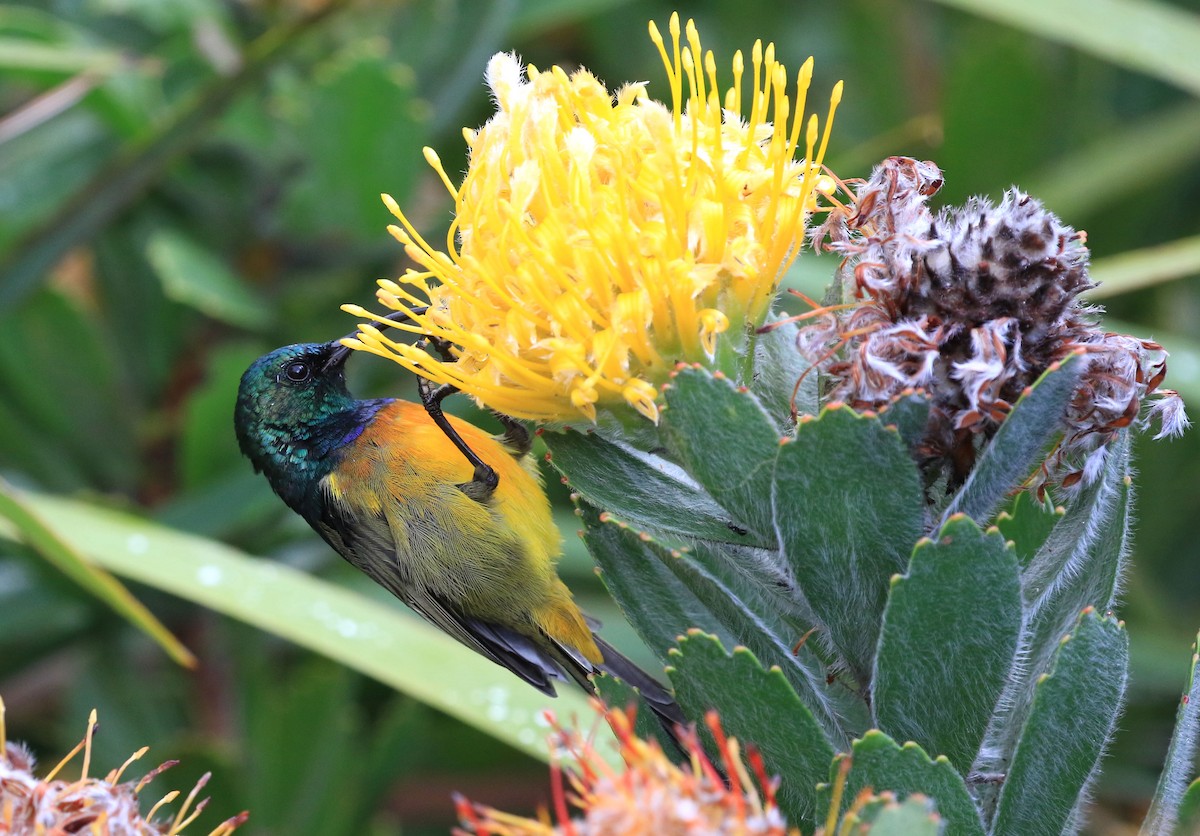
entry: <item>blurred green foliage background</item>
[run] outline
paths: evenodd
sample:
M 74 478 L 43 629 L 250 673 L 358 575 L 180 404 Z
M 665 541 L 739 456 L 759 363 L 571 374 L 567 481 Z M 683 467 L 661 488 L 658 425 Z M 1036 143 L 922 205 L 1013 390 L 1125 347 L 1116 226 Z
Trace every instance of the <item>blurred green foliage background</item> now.
M 464 170 L 461 127 L 480 125 L 491 113 L 481 73 L 491 54 L 512 49 L 536 65 L 586 66 L 611 86 L 645 79 L 658 99 L 668 95 L 646 21 L 667 22 L 671 3 L 604 0 L 349 2 L 300 0 L 34 0 L 0 6 L 0 475 L 19 488 L 113 507 L 316 575 L 382 602 L 386 597 L 344 564 L 277 500 L 238 454 L 230 419 L 238 377 L 252 359 L 279 344 L 332 338 L 354 327 L 338 304 L 370 301 L 377 277 L 397 275 L 406 265 L 377 194 L 386 190 L 434 237 L 445 235 L 450 200 L 422 159 L 421 146 L 434 146 L 450 172 Z M 1195 0 L 1170 6 L 1123 0 L 847 0 L 824 2 L 712 1 L 683 4 L 724 73 L 734 50 L 770 39 L 793 71 L 810 53 L 818 59 L 811 102 L 820 103 L 836 79 L 847 81 L 828 162 L 843 177 L 865 176 L 881 158 L 898 153 L 935 160 L 946 172 L 943 204 L 1019 184 L 1088 235 L 1106 304 L 1121 329 L 1160 340 L 1174 354 L 1167 382 L 1200 404 L 1200 237 L 1200 18 Z M 95 762 L 106 769 L 146 743 L 158 759 L 184 760 L 162 785 L 183 787 L 211 768 L 213 802 L 201 825 L 249 808 L 251 834 L 443 833 L 453 820 L 451 791 L 526 813 L 547 797 L 544 767 L 489 735 L 343 665 L 214 611 L 160 590 L 171 583 L 132 584 L 132 592 L 194 652 L 198 665 L 179 667 L 92 588 L 72 580 L 10 528 L 0 528 L 0 689 L 11 731 L 53 762 L 80 738 L 89 708 L 101 709 Z M 1200 513 L 1200 435 L 1169 443 L 1140 439 L 1139 531 L 1124 607 L 1134 662 L 1130 703 L 1098 793 L 1095 829 L 1118 831 L 1122 818 L 1139 818 L 1162 759 L 1200 614 L 1195 521 Z M 575 537 L 569 536 L 563 575 L 620 646 L 637 642 L 601 590 Z M 357 360 L 352 382 L 360 393 L 413 396 L 413 384 L 394 365 Z M 805 255 L 787 280 L 819 294 L 835 264 Z M 437 686 L 443 671 L 427 661 L 407 666 L 400 651 L 397 674 Z M 85 514 L 68 527 L 83 553 L 94 540 Z M 564 530 L 575 528 L 565 496 L 560 496 Z M 144 565 L 169 557 L 145 550 Z M 47 528 L 57 516 L 39 504 Z

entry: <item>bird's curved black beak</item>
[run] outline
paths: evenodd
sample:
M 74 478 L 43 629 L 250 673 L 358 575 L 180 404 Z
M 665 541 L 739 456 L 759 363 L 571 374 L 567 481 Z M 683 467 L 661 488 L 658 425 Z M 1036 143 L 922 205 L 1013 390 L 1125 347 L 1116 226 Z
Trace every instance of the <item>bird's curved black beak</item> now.
M 331 343 L 332 349 L 322 369 L 326 373 L 337 369 L 344 365 L 352 350 L 341 344 L 341 340 L 354 338 L 359 334 L 357 330 Z M 411 316 L 403 311 L 397 311 L 383 317 L 390 322 L 376 322 L 376 325 L 386 327 L 392 323 L 411 321 Z M 422 314 L 426 311 L 427 307 L 413 308 L 413 314 Z
M 352 350 L 342 345 L 339 339 L 331 344 L 332 349 L 321 369 L 322 373 L 328 373 L 337 369 L 343 366 L 348 358 Z

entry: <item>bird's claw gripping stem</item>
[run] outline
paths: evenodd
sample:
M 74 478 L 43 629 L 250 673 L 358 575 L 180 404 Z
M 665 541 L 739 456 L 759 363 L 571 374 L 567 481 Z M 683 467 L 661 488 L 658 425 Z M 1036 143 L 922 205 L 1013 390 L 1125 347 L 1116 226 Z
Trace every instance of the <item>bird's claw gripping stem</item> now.
M 463 486 L 464 491 L 474 498 L 484 500 L 492 495 L 499 483 L 498 474 L 471 449 L 451 425 L 442 410 L 441 401 L 460 390 L 449 384 L 435 385 L 425 377 L 418 377 L 418 389 L 422 403 L 428 415 L 472 465 L 474 469 L 471 482 Z M 532 438 L 525 426 L 512 417 L 493 410 L 494 414 L 504 427 L 503 442 L 512 449 L 517 457 L 525 456 L 532 449 Z M 446 362 L 453 362 L 455 358 L 449 342 L 434 337 L 424 336 L 415 343 L 416 347 L 423 350 L 431 345 Z M 411 319 L 407 312 L 396 312 L 385 316 L 384 320 L 399 322 Z M 426 308 L 413 309 L 415 313 L 424 313 Z
M 499 478 L 494 469 L 483 461 L 466 443 L 451 425 L 443 412 L 441 403 L 444 398 L 456 392 L 456 388 L 448 384 L 436 386 L 426 378 L 418 378 L 418 390 L 427 414 L 474 467 L 473 478 L 466 493 L 475 498 L 485 499 L 493 493 L 499 482 Z
M 442 411 L 441 401 L 460 390 L 449 384 L 436 385 L 422 376 L 418 380 L 418 389 L 423 404 L 430 417 L 474 467 L 472 481 L 463 489 L 474 498 L 485 499 L 494 492 L 499 482 L 498 474 L 473 451 L 450 424 Z M 526 455 L 532 449 L 532 438 L 525 426 L 511 416 L 492 411 L 504 428 L 503 442 L 514 450 L 518 457 Z M 415 343 L 420 349 L 431 343 L 446 361 L 453 359 L 447 343 L 426 337 Z

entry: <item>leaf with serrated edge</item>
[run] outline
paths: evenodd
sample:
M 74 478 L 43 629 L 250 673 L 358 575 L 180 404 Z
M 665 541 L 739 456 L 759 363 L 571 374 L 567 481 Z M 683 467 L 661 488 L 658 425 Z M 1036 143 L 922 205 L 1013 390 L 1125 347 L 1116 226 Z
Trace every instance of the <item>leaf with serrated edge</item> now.
M 660 655 L 692 627 L 715 635 L 728 646 L 746 645 L 767 664 L 779 667 L 835 744 L 843 745 L 849 740 L 840 719 L 852 712 L 826 683 L 823 666 L 807 646 L 793 653 L 790 635 L 787 642 L 776 632 L 783 627 L 770 605 L 740 593 L 733 578 L 708 555 L 700 555 L 704 563 L 688 554 L 671 550 L 615 522 L 602 522 L 593 510 L 582 508 L 586 529 L 585 542 L 601 570 L 604 581 L 623 612 L 647 644 Z
M 628 522 L 651 531 L 666 532 L 698 539 L 725 541 L 743 545 L 756 545 L 755 538 L 731 525 L 732 515 L 714 500 L 678 466 L 657 455 L 639 450 L 623 442 L 594 433 L 565 432 L 543 432 L 542 437 L 550 451 L 549 462 L 566 477 L 572 489 L 578 492 L 593 506 L 613 513 Z
M 646 539 L 583 503 L 579 509 L 585 526 L 584 543 L 599 568 L 600 576 L 611 595 L 648 647 L 663 659 L 678 637 L 691 628 L 698 627 L 732 641 L 733 637 L 703 603 L 658 559 Z
M 933 540 L 918 542 L 906 574 L 895 578 L 884 615 L 872 686 L 872 704 L 877 726 L 895 739 L 915 741 L 930 753 L 945 755 L 960 773 L 966 774 L 977 756 L 988 722 L 1012 666 L 1022 621 L 1021 591 L 1016 557 L 997 532 L 985 535 L 967 516 L 953 517 Z
M 1088 606 L 1105 613 L 1114 605 L 1119 576 L 1129 548 L 1132 489 L 1129 456 L 1129 435 L 1127 431 L 1111 444 L 1109 456 L 1097 481 L 1079 491 L 1023 573 L 1022 584 L 1026 606 L 1026 624 L 1021 640 L 1022 665 L 1019 673 L 1009 680 L 983 750 L 991 756 L 976 766 L 985 772 L 1005 772 L 1028 712 L 1037 678 L 1048 671 L 1061 637 L 1073 629 L 1077 614 Z M 981 798 L 996 795 L 981 787 Z
M 847 723 L 857 715 L 861 701 L 855 700 L 842 686 L 828 683 L 826 669 L 806 641 L 800 647 L 793 641 L 802 633 L 790 633 L 786 642 L 780 634 L 788 625 L 776 617 L 771 602 L 735 592 L 733 578 L 699 554 L 670 559 L 668 566 L 700 598 L 731 632 L 766 664 L 780 669 L 805 704 L 821 724 L 830 740 L 839 747 L 848 744 Z
M 1197 653 L 1200 642 L 1199 635 L 1192 647 L 1192 656 L 1187 687 L 1177 710 L 1176 721 L 1164 765 L 1148 812 L 1140 832 L 1146 836 L 1171 836 L 1179 823 L 1179 814 L 1192 774 L 1200 728 L 1200 657 Z
M 920 795 L 913 795 L 901 802 L 882 805 L 864 822 L 869 823 L 869 836 L 938 836 L 943 832 L 941 818 L 935 811 L 935 805 L 929 800 Z
M 1007 540 L 1013 543 L 1019 561 L 1023 568 L 1027 566 L 1046 541 L 1054 527 L 1061 520 L 1065 513 L 1065 508 L 1058 506 L 1049 511 L 1035 502 L 1031 493 L 1025 490 L 1016 497 L 1009 508 L 998 515 L 996 525 Z
M 842 809 L 846 809 L 863 790 L 869 788 L 875 793 L 891 791 L 901 798 L 918 793 L 933 799 L 938 813 L 945 822 L 944 836 L 983 836 L 984 832 L 977 810 L 962 778 L 944 756 L 932 760 L 916 743 L 907 743 L 902 747 L 881 731 L 873 730 L 854 742 L 851 752 L 852 765 L 842 797 Z M 834 759 L 830 774 L 830 784 L 837 776 L 844 754 Z M 822 798 L 828 798 L 829 783 L 822 788 Z
M 770 506 L 771 480 L 781 436 L 766 411 L 753 395 L 736 387 L 727 379 L 700 368 L 683 367 L 673 372 L 669 386 L 664 387 L 664 408 L 661 431 L 664 443 L 692 477 L 696 479 L 720 505 L 734 514 L 736 522 L 754 533 L 756 542 L 774 544 L 774 530 Z
M 896 430 L 886 429 L 878 419 L 860 416 L 847 408 L 830 406 L 818 419 L 801 422 L 795 439 L 781 446 L 777 464 L 773 512 L 789 565 L 807 603 L 823 623 L 823 634 L 842 655 L 860 684 L 868 683 L 890 576 L 905 569 L 913 547 L 924 530 L 924 503 L 920 476 Z
M 951 500 L 943 514 L 942 521 L 957 513 L 963 513 L 982 524 L 988 521 L 1001 501 L 1025 478 L 1032 473 L 1044 455 L 1051 439 L 1062 427 L 1067 405 L 1076 387 L 1083 363 L 1077 357 L 1071 356 L 1051 366 L 1016 403 L 993 437 L 983 448 L 966 481 Z
M 907 449 L 913 450 L 919 442 L 923 440 L 927 426 L 930 409 L 930 400 L 923 394 L 914 392 L 900 396 L 879 412 L 880 418 L 885 425 L 896 427 Z
M 821 728 L 776 666 L 767 671 L 747 648 L 735 648 L 730 655 L 715 637 L 692 630 L 671 653 L 671 666 L 668 670 L 676 689 L 676 698 L 689 717 L 702 717 L 708 709 L 717 709 L 724 731 L 742 743 L 755 745 L 762 754 L 769 773 L 785 776 L 779 788 L 779 802 L 790 824 L 810 831 L 817 815 L 817 784 L 824 779 L 834 751 Z
M 1089 609 L 1082 614 L 1074 630 L 1060 643 L 1051 674 L 1042 677 L 1036 687 L 1033 703 L 1001 790 L 992 832 L 996 836 L 1020 836 L 1031 833 L 1060 833 L 1074 818 L 1086 794 L 1085 789 L 1098 771 L 1099 760 L 1115 726 L 1127 682 L 1128 640 L 1122 625 Z

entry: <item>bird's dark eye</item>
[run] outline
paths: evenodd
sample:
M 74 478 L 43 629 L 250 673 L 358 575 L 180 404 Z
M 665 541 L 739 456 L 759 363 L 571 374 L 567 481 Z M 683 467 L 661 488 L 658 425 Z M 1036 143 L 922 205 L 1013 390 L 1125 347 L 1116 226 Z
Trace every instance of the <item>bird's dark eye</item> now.
M 288 381 L 295 383 L 303 383 L 310 379 L 311 375 L 311 366 L 307 363 L 298 361 L 287 364 L 283 369 L 283 372 Z

